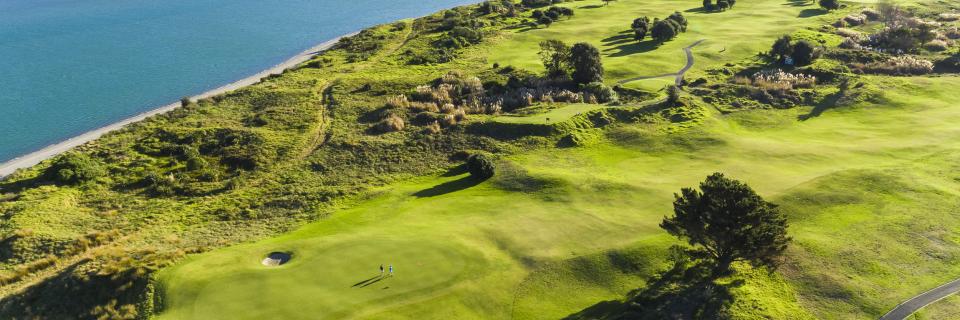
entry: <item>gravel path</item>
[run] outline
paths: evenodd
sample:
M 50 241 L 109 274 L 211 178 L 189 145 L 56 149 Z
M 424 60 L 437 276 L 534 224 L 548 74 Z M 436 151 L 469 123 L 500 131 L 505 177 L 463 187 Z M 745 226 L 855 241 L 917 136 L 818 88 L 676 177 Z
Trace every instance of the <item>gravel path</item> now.
M 652 76 L 646 76 L 636 77 L 619 81 L 618 84 L 624 84 L 630 82 L 647 79 L 666 77 L 675 77 L 675 84 L 679 86 L 682 82 L 684 74 L 693 66 L 694 62 L 694 57 L 692 53 L 692 48 L 700 44 L 707 39 L 701 39 L 688 46 L 682 49 L 685 51 L 687 60 L 686 65 L 676 73 L 671 73 Z
M 176 102 L 140 114 L 82 134 L 56 144 L 48 146 L 42 149 L 0 164 L 0 179 L 14 172 L 18 169 L 30 167 L 73 148 L 94 140 L 109 132 L 117 130 L 129 124 L 141 121 L 151 116 L 165 113 L 180 107 L 180 103 Z M 322 43 L 307 50 L 275 66 L 248 77 L 203 93 L 192 97 L 195 100 L 214 96 L 236 90 L 259 82 L 263 78 L 272 74 L 278 74 L 299 64 L 307 61 L 320 52 L 329 49 L 342 38 L 357 34 L 354 32 Z
M 905 319 L 918 310 L 926 306 L 960 291 L 960 279 L 957 279 L 918 295 L 898 305 L 892 310 L 880 318 L 880 320 L 900 320 Z

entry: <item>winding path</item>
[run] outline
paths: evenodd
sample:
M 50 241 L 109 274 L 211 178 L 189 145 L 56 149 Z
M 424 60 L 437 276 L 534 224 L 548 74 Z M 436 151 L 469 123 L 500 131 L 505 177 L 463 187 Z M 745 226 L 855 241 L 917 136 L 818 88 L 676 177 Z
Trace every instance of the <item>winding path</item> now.
M 881 317 L 880 320 L 901 320 L 905 319 L 912 314 L 922 308 L 928 305 L 947 297 L 960 291 L 960 278 L 952 281 L 918 295 L 898 305 L 893 309 Z
M 679 86 L 682 82 L 684 74 L 693 66 L 694 62 L 694 58 L 692 52 L 692 48 L 700 44 L 707 39 L 701 39 L 682 49 L 685 51 L 687 60 L 686 65 L 676 73 L 671 73 L 652 76 L 644 76 L 631 78 L 619 81 L 618 84 L 624 84 L 630 82 L 647 79 L 666 77 L 672 76 L 675 77 L 675 84 Z

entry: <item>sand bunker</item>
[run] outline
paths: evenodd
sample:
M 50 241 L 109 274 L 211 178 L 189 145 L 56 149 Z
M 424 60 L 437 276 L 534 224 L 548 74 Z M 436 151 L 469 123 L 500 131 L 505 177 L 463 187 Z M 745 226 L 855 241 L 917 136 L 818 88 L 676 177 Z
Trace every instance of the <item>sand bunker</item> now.
M 266 266 L 277 266 L 282 265 L 288 262 L 293 256 L 289 253 L 281 252 L 271 252 L 267 257 L 262 260 L 262 264 Z

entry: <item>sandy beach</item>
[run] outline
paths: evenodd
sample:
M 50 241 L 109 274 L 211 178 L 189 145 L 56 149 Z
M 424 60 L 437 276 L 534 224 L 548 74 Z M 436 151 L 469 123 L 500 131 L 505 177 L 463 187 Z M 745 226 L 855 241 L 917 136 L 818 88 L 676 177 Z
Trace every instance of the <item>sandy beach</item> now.
M 149 117 L 171 111 L 181 106 L 179 101 L 136 115 L 82 134 L 0 164 L 0 178 L 6 177 L 19 169 L 30 167 L 73 148 L 94 140 L 109 132 L 120 129 L 129 124 L 141 121 Z M 319 44 L 294 56 L 279 64 L 258 73 L 234 82 L 191 97 L 193 100 L 211 97 L 239 89 L 254 84 L 259 83 L 261 79 L 272 74 L 279 74 L 285 70 L 307 61 L 317 54 L 332 47 L 342 38 L 354 35 L 355 33 L 344 35 Z

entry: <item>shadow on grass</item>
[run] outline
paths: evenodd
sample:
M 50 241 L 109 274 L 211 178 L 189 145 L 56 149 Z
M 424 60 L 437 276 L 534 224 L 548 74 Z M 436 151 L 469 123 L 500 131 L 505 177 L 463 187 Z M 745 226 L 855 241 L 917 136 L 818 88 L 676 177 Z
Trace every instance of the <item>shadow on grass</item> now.
M 354 284 L 352 287 L 364 286 L 368 284 L 372 281 L 376 280 L 382 277 L 383 276 L 377 275 L 376 275 L 372 277 L 361 281 Z
M 420 198 L 437 196 L 463 190 L 477 185 L 484 180 L 476 179 L 468 175 L 462 178 L 437 185 L 433 187 L 416 192 L 413 195 Z
M 725 284 L 716 283 L 711 275 L 710 268 L 703 265 L 692 265 L 676 264 L 671 269 L 651 277 L 646 288 L 630 292 L 625 299 L 620 301 L 614 300 L 603 301 L 563 318 L 568 320 L 581 319 L 696 319 L 728 319 L 727 309 L 734 300 L 730 290 L 743 284 L 741 280 Z
M 374 280 L 367 282 L 359 286 L 361 288 L 363 288 L 372 285 L 385 279 L 390 276 L 378 276 L 380 277 L 375 277 Z
M 616 57 L 625 56 L 633 54 L 642 53 L 654 50 L 659 46 L 659 43 L 651 39 L 646 41 L 638 42 L 632 41 L 628 43 L 618 45 L 603 50 L 604 52 L 615 51 L 615 52 L 609 54 L 610 57 Z
M 586 6 L 581 6 L 577 8 L 579 9 L 594 9 L 604 7 L 601 5 L 584 5 Z
M 820 116 L 824 111 L 834 108 L 838 106 L 838 102 L 843 95 L 840 91 L 829 95 L 824 98 L 821 102 L 814 106 L 809 113 L 802 115 L 798 116 L 798 120 L 805 121 L 810 119 L 816 117 Z
M 801 11 L 798 15 L 799 18 L 804 18 L 817 16 L 822 15 L 827 13 L 825 10 L 819 9 L 808 8 Z
M 446 172 L 441 175 L 441 176 L 445 177 L 449 177 L 458 176 L 464 174 L 468 172 L 468 170 L 465 164 L 461 164 L 457 166 L 450 169 Z
M 804 0 L 788 0 L 784 5 L 799 7 L 804 6 L 812 5 L 814 1 Z

